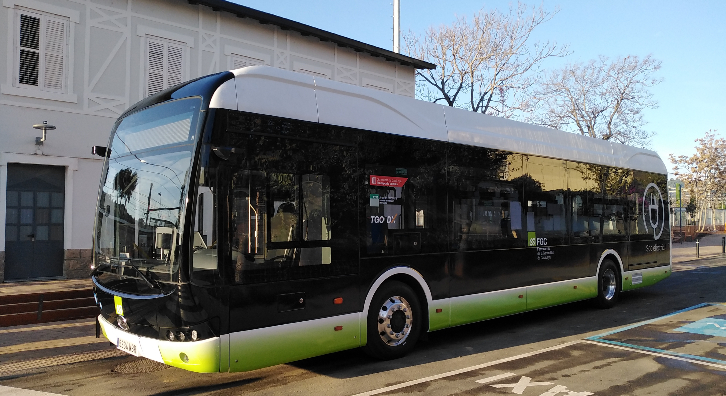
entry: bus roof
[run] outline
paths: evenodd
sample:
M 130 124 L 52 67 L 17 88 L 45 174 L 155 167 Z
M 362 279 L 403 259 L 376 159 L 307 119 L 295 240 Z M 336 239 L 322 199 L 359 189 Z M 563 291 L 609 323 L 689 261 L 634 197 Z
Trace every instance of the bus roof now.
M 321 123 L 484 147 L 532 155 L 667 174 L 667 168 L 656 152 L 603 140 L 432 103 L 317 77 L 265 66 L 253 66 L 231 71 L 236 76 L 222 85 L 212 97 L 210 108 L 223 108 Z

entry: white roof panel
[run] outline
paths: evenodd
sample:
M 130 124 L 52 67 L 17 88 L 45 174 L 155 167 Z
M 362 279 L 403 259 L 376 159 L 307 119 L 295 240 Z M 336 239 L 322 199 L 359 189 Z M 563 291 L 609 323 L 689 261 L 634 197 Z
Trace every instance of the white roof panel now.
M 316 90 L 319 114 L 319 122 L 324 124 L 344 126 L 367 130 L 446 141 L 447 137 L 446 127 L 444 123 L 444 113 L 441 106 L 426 102 L 419 101 L 403 96 L 324 79 L 316 78 Z
M 440 105 L 379 91 L 265 66 L 254 66 L 231 71 L 235 74 L 236 98 L 229 91 L 230 82 L 225 83 L 213 98 L 213 107 L 234 108 L 243 111 L 321 123 L 484 147 L 540 156 L 661 173 L 668 173 L 664 163 L 654 151 L 642 149 L 533 125 Z
M 312 76 L 302 74 L 264 66 L 254 66 L 233 70 L 236 82 L 238 110 L 261 114 L 314 122 L 318 122 L 314 84 L 314 80 Z

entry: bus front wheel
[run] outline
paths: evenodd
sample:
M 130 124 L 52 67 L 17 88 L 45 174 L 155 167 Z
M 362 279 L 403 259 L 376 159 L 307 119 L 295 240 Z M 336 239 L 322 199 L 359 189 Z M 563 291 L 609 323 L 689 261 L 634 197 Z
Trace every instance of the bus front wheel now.
M 385 360 L 400 358 L 412 350 L 421 333 L 423 325 L 422 307 L 416 294 L 408 285 L 394 280 L 383 284 L 375 293 L 368 311 L 367 324 L 367 343 L 364 350 L 371 356 Z
M 598 276 L 598 295 L 595 301 L 596 305 L 601 308 L 612 308 L 617 303 L 621 287 L 621 283 L 617 267 L 613 261 L 609 259 L 605 259 L 601 264 Z

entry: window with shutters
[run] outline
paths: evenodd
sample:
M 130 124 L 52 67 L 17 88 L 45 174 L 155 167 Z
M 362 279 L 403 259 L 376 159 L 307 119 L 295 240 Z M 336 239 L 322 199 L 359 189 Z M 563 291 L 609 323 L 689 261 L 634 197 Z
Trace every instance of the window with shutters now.
M 47 14 L 22 10 L 16 10 L 16 33 L 14 49 L 15 67 L 14 86 L 22 88 L 35 88 L 39 90 L 58 93 L 64 93 L 68 91 L 67 85 L 68 63 L 68 40 L 69 22 L 68 18 Z
M 156 37 L 147 36 L 147 55 L 146 64 L 147 82 L 146 87 L 147 97 L 170 87 L 177 85 L 185 80 L 185 68 L 187 52 L 187 46 L 183 43 L 172 40 Z
M 242 55 L 234 53 L 230 55 L 230 69 L 237 69 L 250 66 L 261 65 L 266 65 L 267 63 L 265 60 L 249 56 Z

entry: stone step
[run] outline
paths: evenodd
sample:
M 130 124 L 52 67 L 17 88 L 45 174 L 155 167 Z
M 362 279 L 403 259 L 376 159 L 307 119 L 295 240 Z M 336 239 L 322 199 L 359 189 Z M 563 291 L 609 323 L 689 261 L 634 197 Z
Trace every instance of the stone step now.
M 0 296 L 0 327 L 13 326 L 94 317 L 99 314 L 91 289 L 82 289 L 78 290 L 58 291 L 43 293 L 32 293 Z

